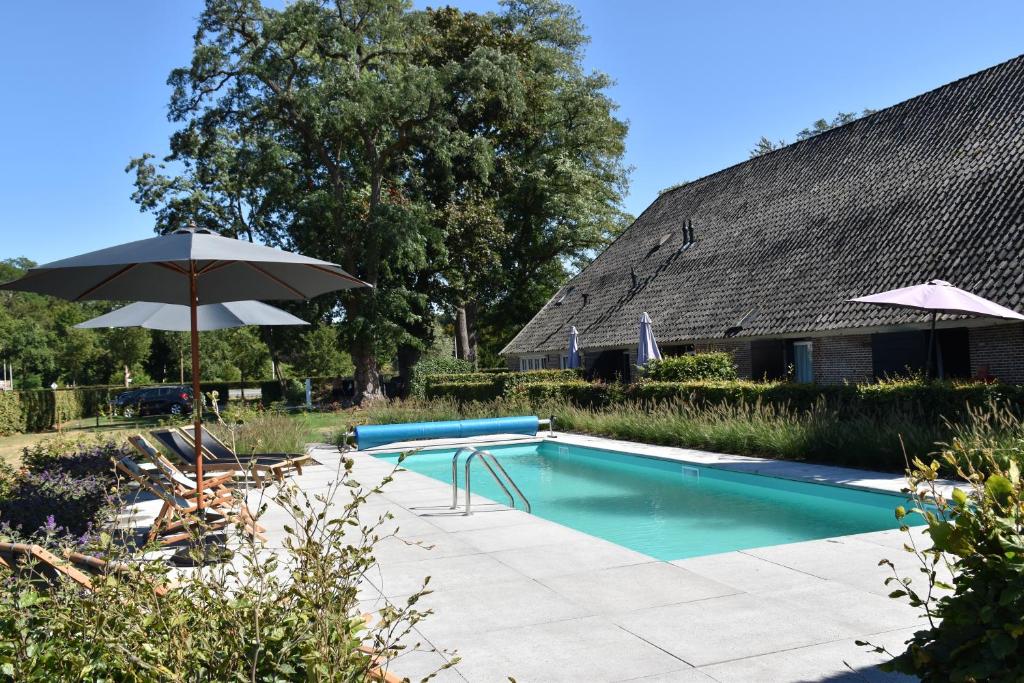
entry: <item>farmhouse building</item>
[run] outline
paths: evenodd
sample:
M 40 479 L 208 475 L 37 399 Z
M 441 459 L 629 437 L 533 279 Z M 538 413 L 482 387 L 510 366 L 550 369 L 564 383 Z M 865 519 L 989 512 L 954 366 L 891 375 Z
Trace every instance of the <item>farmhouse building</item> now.
M 601 255 L 560 289 L 502 351 L 512 368 L 558 367 L 565 362 L 569 328 L 576 326 L 585 366 L 598 377 L 630 376 L 635 359 L 639 316 L 648 311 L 663 354 L 722 349 L 731 352 L 742 377 L 777 378 L 796 371 L 796 380 L 821 383 L 862 382 L 923 367 L 929 319 L 921 312 L 848 303 L 854 297 L 940 278 L 1012 309 L 1024 312 L 1024 60 L 1021 56 L 829 131 L 744 162 L 663 193 Z M 1024 383 L 1024 324 L 940 315 L 937 334 L 939 361 L 943 376 L 992 378 Z

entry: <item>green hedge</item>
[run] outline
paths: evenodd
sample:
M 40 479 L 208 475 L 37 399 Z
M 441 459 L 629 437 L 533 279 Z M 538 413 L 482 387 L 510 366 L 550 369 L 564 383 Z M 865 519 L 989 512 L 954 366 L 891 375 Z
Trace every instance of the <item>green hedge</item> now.
M 496 386 L 491 382 L 441 382 L 437 383 L 430 383 L 426 388 L 426 399 L 452 399 L 461 403 L 472 401 L 490 401 L 499 397 Z
M 11 391 L 2 391 L 0 394 L 0 436 L 4 436 L 25 431 L 25 423 L 20 401 L 19 393 Z
M 675 382 L 703 380 L 734 380 L 738 377 L 733 357 L 730 353 L 722 352 L 708 352 L 703 353 L 670 357 L 649 362 L 646 369 L 646 378 L 657 381 L 671 381 Z
M 440 373 L 432 374 L 424 378 L 424 396 L 428 398 L 441 395 L 457 398 L 457 390 L 452 386 L 458 384 L 473 385 L 465 391 L 476 394 L 482 391 L 475 385 L 492 384 L 494 393 L 492 397 L 502 397 L 520 394 L 526 385 L 539 382 L 576 382 L 581 381 L 583 371 L 576 369 L 566 370 L 542 370 L 493 373 L 495 372 Z M 439 394 L 432 391 L 432 387 L 444 385 L 443 393 Z
M 644 381 L 630 385 L 588 383 L 564 371 L 540 371 L 532 373 L 511 373 L 517 377 L 490 382 L 474 374 L 461 381 L 449 380 L 430 385 L 427 398 L 448 398 L 461 402 L 489 400 L 496 398 L 524 397 L 536 406 L 550 400 L 564 400 L 580 407 L 602 407 L 626 402 L 648 404 L 682 401 L 696 406 L 754 404 L 805 411 L 814 408 L 828 410 L 842 417 L 884 416 L 895 411 L 933 422 L 962 417 L 969 406 L 979 407 L 993 402 L 1024 413 L 1024 386 L 974 383 L 970 384 L 907 382 L 825 386 L 782 382 L 722 381 L 672 382 Z

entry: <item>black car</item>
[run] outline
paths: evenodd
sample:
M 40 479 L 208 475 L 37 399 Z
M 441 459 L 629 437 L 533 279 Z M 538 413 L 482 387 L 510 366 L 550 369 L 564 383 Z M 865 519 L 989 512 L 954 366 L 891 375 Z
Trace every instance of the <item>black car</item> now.
M 137 404 L 137 398 L 145 389 L 132 389 L 120 393 L 114 398 L 113 402 L 114 414 L 122 415 L 129 418 L 134 416 L 138 413 Z
M 186 415 L 192 412 L 192 393 L 191 388 L 183 386 L 163 386 L 141 389 L 119 395 L 115 402 L 126 394 L 134 394 L 126 398 L 126 405 L 121 409 L 121 413 L 127 417 L 147 415 Z

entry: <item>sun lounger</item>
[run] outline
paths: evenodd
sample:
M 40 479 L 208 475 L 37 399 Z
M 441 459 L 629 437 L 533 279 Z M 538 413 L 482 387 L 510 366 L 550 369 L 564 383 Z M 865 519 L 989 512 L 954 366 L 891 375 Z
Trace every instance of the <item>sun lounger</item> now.
M 67 552 L 63 559 L 39 545 L 18 543 L 0 542 L 0 565 L 13 569 L 21 562 L 33 563 L 55 575 L 63 575 L 88 590 L 94 590 L 91 574 L 125 574 L 131 570 L 123 564 L 108 562 L 97 557 L 75 552 Z M 168 592 L 169 586 L 152 583 L 155 595 L 162 596 Z
M 261 533 L 263 529 L 257 524 L 244 502 L 235 500 L 230 488 L 225 485 L 232 475 L 227 475 L 204 481 L 202 490 L 184 488 L 185 482 L 167 482 L 165 477 L 153 471 L 143 469 L 131 456 L 123 456 L 115 460 L 117 470 L 160 499 L 164 503 L 152 526 L 147 539 L 151 542 L 159 539 L 161 544 L 166 545 L 188 538 L 197 533 L 225 528 L 229 523 L 235 523 L 250 535 L 261 540 L 265 540 Z M 203 495 L 203 507 L 201 516 L 198 504 L 199 495 Z M 139 437 L 132 437 L 130 441 L 135 442 Z
M 237 454 L 207 429 L 202 429 L 204 465 L 208 462 L 219 464 L 240 464 L 244 467 L 253 462 L 257 467 L 257 471 L 268 473 L 277 481 L 283 481 L 284 477 L 292 473 L 301 475 L 303 466 L 311 461 L 310 455 L 281 453 Z M 195 465 L 195 444 L 193 428 L 177 428 L 172 430 L 158 430 L 152 434 L 182 458 L 186 462 Z M 166 437 L 164 432 L 170 432 Z

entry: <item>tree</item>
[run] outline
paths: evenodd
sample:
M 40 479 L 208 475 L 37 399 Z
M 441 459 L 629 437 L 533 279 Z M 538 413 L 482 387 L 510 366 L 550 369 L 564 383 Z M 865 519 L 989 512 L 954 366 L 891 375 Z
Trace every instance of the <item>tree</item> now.
M 832 120 L 820 119 L 798 132 L 796 136 L 798 141 L 805 140 L 874 113 L 876 110 L 865 108 L 860 114 L 845 112 L 838 112 Z M 750 159 L 778 149 L 789 144 L 783 139 L 774 142 L 763 135 L 750 151 Z
M 126 379 L 125 370 L 129 371 L 135 384 L 146 383 L 149 379 L 143 368 L 143 362 L 148 360 L 151 346 L 151 334 L 149 330 L 137 327 L 113 328 L 105 332 L 103 341 L 109 361 L 108 372 L 108 378 L 111 383 L 118 383 L 119 380 Z
M 400 0 L 299 0 L 277 11 L 256 1 L 208 0 L 199 21 L 191 66 L 173 71 L 170 116 L 183 127 L 173 135 L 168 160 L 185 169 L 178 178 L 147 154 L 132 162 L 139 208 L 155 211 L 161 231 L 187 221 L 334 261 L 376 287 L 320 297 L 308 305 L 306 319 L 341 320 L 341 337 L 354 362 L 358 394 L 368 399 L 381 396 L 381 360 L 397 356 L 405 368 L 430 341 L 436 313 L 445 309 L 464 322 L 462 355 L 471 353 L 475 314 L 504 341 L 557 286 L 626 224 L 620 207 L 627 174 L 621 163 L 626 125 L 613 116 L 615 106 L 605 93 L 610 79 L 582 70 L 582 49 L 587 41 L 575 10 L 548 0 L 509 1 L 501 14 L 476 15 L 451 9 L 416 11 Z
M 295 353 L 290 358 L 292 369 L 296 376 L 301 378 L 314 377 L 343 377 L 351 374 L 354 368 L 350 357 L 342 350 L 338 330 L 330 325 L 321 325 L 305 332 L 300 339 Z

